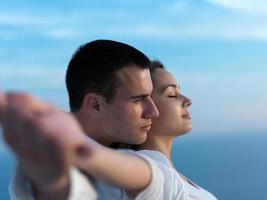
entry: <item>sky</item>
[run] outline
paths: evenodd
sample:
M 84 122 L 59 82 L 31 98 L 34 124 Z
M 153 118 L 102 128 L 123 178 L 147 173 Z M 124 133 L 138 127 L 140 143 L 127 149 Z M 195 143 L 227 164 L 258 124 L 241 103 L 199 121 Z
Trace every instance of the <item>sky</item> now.
M 5 1 L 1 0 L 0 7 L 0 87 L 5 91 L 15 90 L 29 92 L 68 111 L 68 103 L 64 80 L 65 70 L 70 59 L 75 50 L 82 44 L 97 39 L 111 39 L 127 43 L 141 50 L 152 59 L 158 59 L 162 61 L 168 70 L 174 74 L 182 88 L 182 92 L 190 98 L 193 103 L 190 109 L 193 125 L 193 132 L 204 134 L 266 133 L 267 127 L 267 91 L 266 87 L 267 61 L 267 2 L 263 0 L 148 0 L 108 0 L 65 0 L 57 1 L 13 0 Z

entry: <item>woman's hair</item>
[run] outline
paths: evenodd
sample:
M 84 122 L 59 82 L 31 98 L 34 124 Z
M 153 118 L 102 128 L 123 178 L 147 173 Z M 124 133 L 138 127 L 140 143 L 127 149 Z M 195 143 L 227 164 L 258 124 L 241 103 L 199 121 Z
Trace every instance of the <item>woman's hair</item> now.
M 158 60 L 152 60 L 150 65 L 149 68 L 151 74 L 153 74 L 156 69 L 165 69 L 164 65 Z

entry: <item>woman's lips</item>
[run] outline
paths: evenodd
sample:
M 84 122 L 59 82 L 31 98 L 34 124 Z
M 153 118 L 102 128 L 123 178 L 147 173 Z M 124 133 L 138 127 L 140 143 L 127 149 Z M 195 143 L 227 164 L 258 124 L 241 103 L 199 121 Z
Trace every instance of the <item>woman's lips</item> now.
M 191 117 L 189 113 L 190 112 L 186 112 L 186 113 L 182 115 L 182 118 L 189 119 L 190 121 Z

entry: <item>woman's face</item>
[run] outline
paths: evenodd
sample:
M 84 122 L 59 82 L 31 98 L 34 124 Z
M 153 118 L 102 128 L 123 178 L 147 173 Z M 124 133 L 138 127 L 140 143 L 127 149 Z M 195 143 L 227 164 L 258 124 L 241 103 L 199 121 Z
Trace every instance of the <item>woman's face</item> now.
M 180 87 L 175 79 L 172 74 L 163 69 L 156 69 L 152 75 L 153 87 L 153 91 L 151 95 L 152 98 L 159 111 L 159 117 L 152 120 L 152 126 L 150 132 L 151 135 L 159 135 L 163 134 L 171 136 L 176 136 L 184 134 L 192 130 L 190 115 L 187 108 L 191 105 L 191 100 L 185 96 L 181 94 Z

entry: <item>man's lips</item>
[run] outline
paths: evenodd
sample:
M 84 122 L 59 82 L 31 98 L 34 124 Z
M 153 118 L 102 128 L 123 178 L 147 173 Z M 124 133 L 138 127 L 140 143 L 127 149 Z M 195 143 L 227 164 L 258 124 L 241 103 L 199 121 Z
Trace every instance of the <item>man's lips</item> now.
M 151 126 L 151 123 L 148 124 L 143 126 L 140 128 L 148 131 L 149 129 L 150 131 Z

